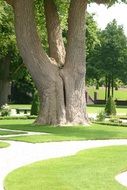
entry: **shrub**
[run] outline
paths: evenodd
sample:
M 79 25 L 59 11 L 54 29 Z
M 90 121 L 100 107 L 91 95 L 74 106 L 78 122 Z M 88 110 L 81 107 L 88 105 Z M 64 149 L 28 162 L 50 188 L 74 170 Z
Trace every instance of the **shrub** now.
M 107 101 L 105 108 L 105 114 L 108 116 L 112 115 L 116 115 L 116 106 L 114 101 L 111 95 Z
M 2 118 L 4 116 L 9 116 L 11 111 L 10 107 L 6 104 L 2 106 L 1 109 L 1 114 Z
M 111 117 L 110 116 L 109 122 L 118 123 L 120 123 L 121 120 L 117 117 L 115 116 Z
M 97 82 L 96 86 L 96 90 L 99 90 L 99 84 Z
M 40 102 L 39 103 L 39 98 L 37 90 L 34 94 L 32 105 L 31 110 L 31 115 L 38 115 Z
M 104 121 L 105 119 L 105 113 L 106 112 L 102 111 L 97 115 L 97 121 Z

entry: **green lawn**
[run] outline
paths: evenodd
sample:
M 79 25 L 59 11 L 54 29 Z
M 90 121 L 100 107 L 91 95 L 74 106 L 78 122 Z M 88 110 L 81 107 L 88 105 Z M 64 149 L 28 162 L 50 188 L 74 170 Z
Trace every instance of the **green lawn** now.
M 21 168 L 14 171 L 7 176 L 5 180 L 5 189 L 8 190 L 66 190 L 123 190 L 127 189 L 121 185 L 115 180 L 115 176 L 119 173 L 127 168 L 127 160 L 126 162 L 127 154 L 127 146 L 111 146 L 113 147 L 98 148 L 79 152 L 77 155 L 64 158 L 50 159 L 50 160 L 38 162 Z
M 4 142 L 0 141 L 0 148 L 5 148 L 9 146 L 9 143 Z
M 87 113 L 101 113 L 99 112 L 104 111 L 105 107 L 105 105 L 88 105 L 87 108 Z M 127 116 L 127 106 L 122 106 L 124 107 L 120 106 L 117 106 L 116 108 L 117 114 L 126 114 Z
M 88 105 L 87 108 L 87 112 L 90 113 L 98 113 L 102 111 L 103 110 L 104 110 L 105 105 Z M 31 105 L 29 104 L 24 105 L 26 104 L 11 104 L 10 107 L 14 109 L 19 108 L 26 108 L 30 109 L 31 107 Z M 123 113 L 127 114 L 127 106 L 122 106 L 124 107 L 120 106 L 117 106 L 117 113 L 120 113 L 118 114 Z M 101 88 L 99 91 L 101 92 Z
M 104 99 L 105 97 L 105 88 L 104 87 L 100 87 L 99 90 L 96 90 L 95 87 L 91 86 L 93 87 L 87 87 L 87 91 L 89 95 L 93 98 L 94 96 L 94 92 L 97 92 L 98 96 L 97 95 L 98 99 Z M 127 100 L 127 89 L 121 89 L 117 90 L 114 90 L 114 99 L 123 100 Z
M 100 148 L 83 151 L 75 156 L 70 156 L 65 158 L 57 159 L 52 159 L 32 164 L 28 166 L 18 169 L 14 171 L 8 175 L 5 181 L 5 189 L 8 190 L 72 190 L 111 190 L 122 190 L 126 189 L 126 188 L 117 183 L 114 179 L 115 175 L 122 171 L 127 169 L 127 164 L 126 160 L 127 156 L 127 146 L 119 146 L 117 147 L 112 147 Z M 12 140 L 22 141 L 29 142 L 34 142 L 32 143 L 43 142 L 73 140 L 79 140 L 102 139 L 127 139 L 127 127 L 105 126 L 107 125 L 93 124 L 88 127 L 79 126 L 75 127 L 65 127 L 37 126 L 32 124 L 34 120 L 2 120 L 0 123 L 0 128 L 19 130 L 31 131 L 38 132 L 47 132 L 48 134 L 44 135 L 24 136 L 9 138 L 9 137 L 5 139 Z
M 61 127 L 41 126 L 36 126 L 32 124 L 33 120 L 2 120 L 0 123 L 0 128 L 2 128 L 18 130 L 32 131 L 39 132 L 46 132 L 49 134 L 43 135 L 25 136 L 6 138 L 6 139 L 10 140 L 14 140 L 21 141 L 37 143 L 44 142 L 59 141 L 63 141 L 68 140 L 66 141 L 75 140 L 80 140 L 99 139 L 114 139 L 127 138 L 127 127 L 120 127 L 105 125 L 97 124 L 93 124 L 89 127 L 78 126 L 76 127 Z
M 11 109 L 13 109 L 20 108 L 18 109 L 23 108 L 21 109 L 26 108 L 30 109 L 31 107 L 31 105 L 29 104 L 11 104 L 9 105 Z

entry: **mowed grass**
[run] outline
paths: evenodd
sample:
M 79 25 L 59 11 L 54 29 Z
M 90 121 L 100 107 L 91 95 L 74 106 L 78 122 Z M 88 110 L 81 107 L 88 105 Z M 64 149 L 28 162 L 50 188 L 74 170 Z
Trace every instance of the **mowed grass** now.
M 100 87 L 99 90 L 96 90 L 96 88 L 92 86 L 91 87 L 87 87 L 87 91 L 89 95 L 93 98 L 94 98 L 94 92 L 97 92 L 97 99 L 104 99 L 105 97 L 105 88 L 104 87 Z M 117 89 L 119 90 L 114 90 L 114 99 L 123 100 L 127 100 L 127 88 L 123 89 L 125 88 L 120 89 L 122 88 Z
M 4 128 L 8 129 L 28 131 L 39 132 L 44 132 L 48 134 L 37 135 L 27 136 L 10 137 L 3 138 L 8 140 L 12 140 L 28 142 L 37 143 L 45 142 L 60 141 L 80 140 L 84 140 L 101 139 L 127 139 L 127 127 L 120 127 L 105 125 L 97 124 L 93 124 L 89 126 L 85 127 L 81 126 L 77 126 L 73 127 L 72 126 L 68 127 L 63 127 L 43 126 L 37 126 L 33 124 L 32 125 L 33 120 L 4 120 L 0 121 L 0 128 Z
M 93 114 L 97 113 L 97 114 L 101 112 L 102 111 L 104 111 L 105 107 L 105 105 L 88 105 L 87 108 L 87 113 L 89 114 L 93 113 Z M 117 114 L 122 114 L 127 115 L 127 106 L 116 106 L 116 110 Z
M 87 113 L 99 113 L 104 110 L 105 106 L 106 105 L 88 105 L 87 108 Z M 29 104 L 11 104 L 10 107 L 12 109 L 20 108 L 23 109 L 25 108 L 30 109 L 31 107 L 31 105 Z M 120 106 L 117 106 L 117 112 L 118 114 L 123 113 L 127 114 L 127 106 L 122 106 L 124 107 Z
M 4 142 L 0 141 L 0 148 L 5 148 L 9 146 L 9 143 Z
M 115 176 L 122 171 L 127 169 L 127 160 L 126 162 L 127 154 L 127 146 L 114 146 L 110 147 L 100 148 L 95 149 L 87 150 L 79 152 L 77 155 L 63 158 L 52 159 L 45 161 L 38 162 L 16 170 L 9 174 L 6 178 L 4 184 L 6 190 L 123 190 L 127 189 L 121 185 L 115 180 Z
M 16 108 L 22 109 L 26 109 L 24 108 L 30 109 L 31 107 L 31 105 L 29 104 L 11 104 L 9 105 L 11 109 L 18 109 Z

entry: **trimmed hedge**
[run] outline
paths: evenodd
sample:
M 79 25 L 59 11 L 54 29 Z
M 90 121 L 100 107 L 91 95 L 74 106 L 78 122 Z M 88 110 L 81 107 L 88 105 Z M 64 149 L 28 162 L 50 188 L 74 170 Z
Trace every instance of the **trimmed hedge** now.
M 114 101 L 112 97 L 113 96 L 110 96 L 107 101 L 105 108 L 105 114 L 108 116 L 112 115 L 116 115 L 116 106 Z
M 102 125 L 103 128 L 103 125 L 106 125 L 120 127 L 127 127 L 127 124 L 123 123 L 119 123 L 109 122 L 93 122 L 93 123 Z
M 37 90 L 34 94 L 32 105 L 31 109 L 31 113 L 29 114 L 34 115 L 38 115 L 39 111 L 39 105 L 40 105 L 38 93 Z
M 3 116 L 5 117 L 1 116 L 0 115 L 0 120 L 12 120 L 15 119 L 13 120 L 18 119 L 16 120 L 25 119 L 36 119 L 38 117 L 34 115 L 30 116 Z

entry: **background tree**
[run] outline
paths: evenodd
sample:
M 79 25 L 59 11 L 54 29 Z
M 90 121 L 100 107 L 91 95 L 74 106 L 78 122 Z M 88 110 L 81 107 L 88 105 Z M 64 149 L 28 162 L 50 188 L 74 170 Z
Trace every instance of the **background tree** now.
M 33 86 L 31 78 L 25 66 L 24 65 L 16 45 L 16 39 L 14 27 L 13 22 L 14 21 L 13 14 L 11 7 L 6 4 L 3 0 L 0 0 L 0 107 L 6 103 L 8 103 L 8 98 L 9 100 L 10 98 L 13 103 L 30 103 L 31 99 L 31 94 L 33 94 Z
M 10 83 L 9 85 L 10 80 L 9 79 L 10 67 L 11 59 L 13 55 L 13 52 L 15 52 L 15 41 L 14 28 L 12 22 L 13 16 L 11 10 L 11 8 L 6 5 L 2 0 L 0 0 L 0 13 L 1 11 L 0 18 L 0 107 L 4 104 L 8 102 L 9 89 Z
M 100 41 L 94 48 L 88 59 L 88 72 L 91 68 L 92 77 L 91 75 L 90 77 L 99 81 L 101 78 L 105 78 L 105 82 L 104 84 L 106 87 L 105 95 L 105 99 L 109 98 L 111 94 L 113 97 L 114 91 L 115 81 L 122 80 L 124 80 L 121 78 L 126 78 L 127 57 L 127 39 L 124 33 L 122 26 L 118 26 L 116 21 L 114 19 L 112 22 L 108 24 L 105 30 L 99 32 L 99 33 L 98 37 Z
M 113 20 L 112 22 L 108 24 L 106 28 L 102 33 L 101 38 L 102 36 L 101 43 L 101 53 L 100 57 L 101 61 L 101 69 L 105 74 L 107 90 L 108 91 L 107 94 L 108 98 L 109 98 L 111 94 L 113 98 L 114 87 L 114 83 L 115 79 L 120 78 L 121 78 L 121 75 L 124 75 L 125 67 L 126 69 L 127 59 L 127 39 L 124 33 L 122 26 L 118 26 L 116 20 Z
M 86 26 L 86 63 L 87 61 L 86 68 L 86 81 L 88 85 L 92 83 L 90 82 L 96 80 L 96 87 L 99 81 L 102 76 L 100 69 L 100 64 L 98 56 L 99 55 L 99 51 L 97 51 L 97 47 L 100 46 L 100 38 L 99 33 L 100 31 L 97 25 L 97 24 L 94 19 L 94 15 L 89 15 L 91 14 L 87 13 Z

